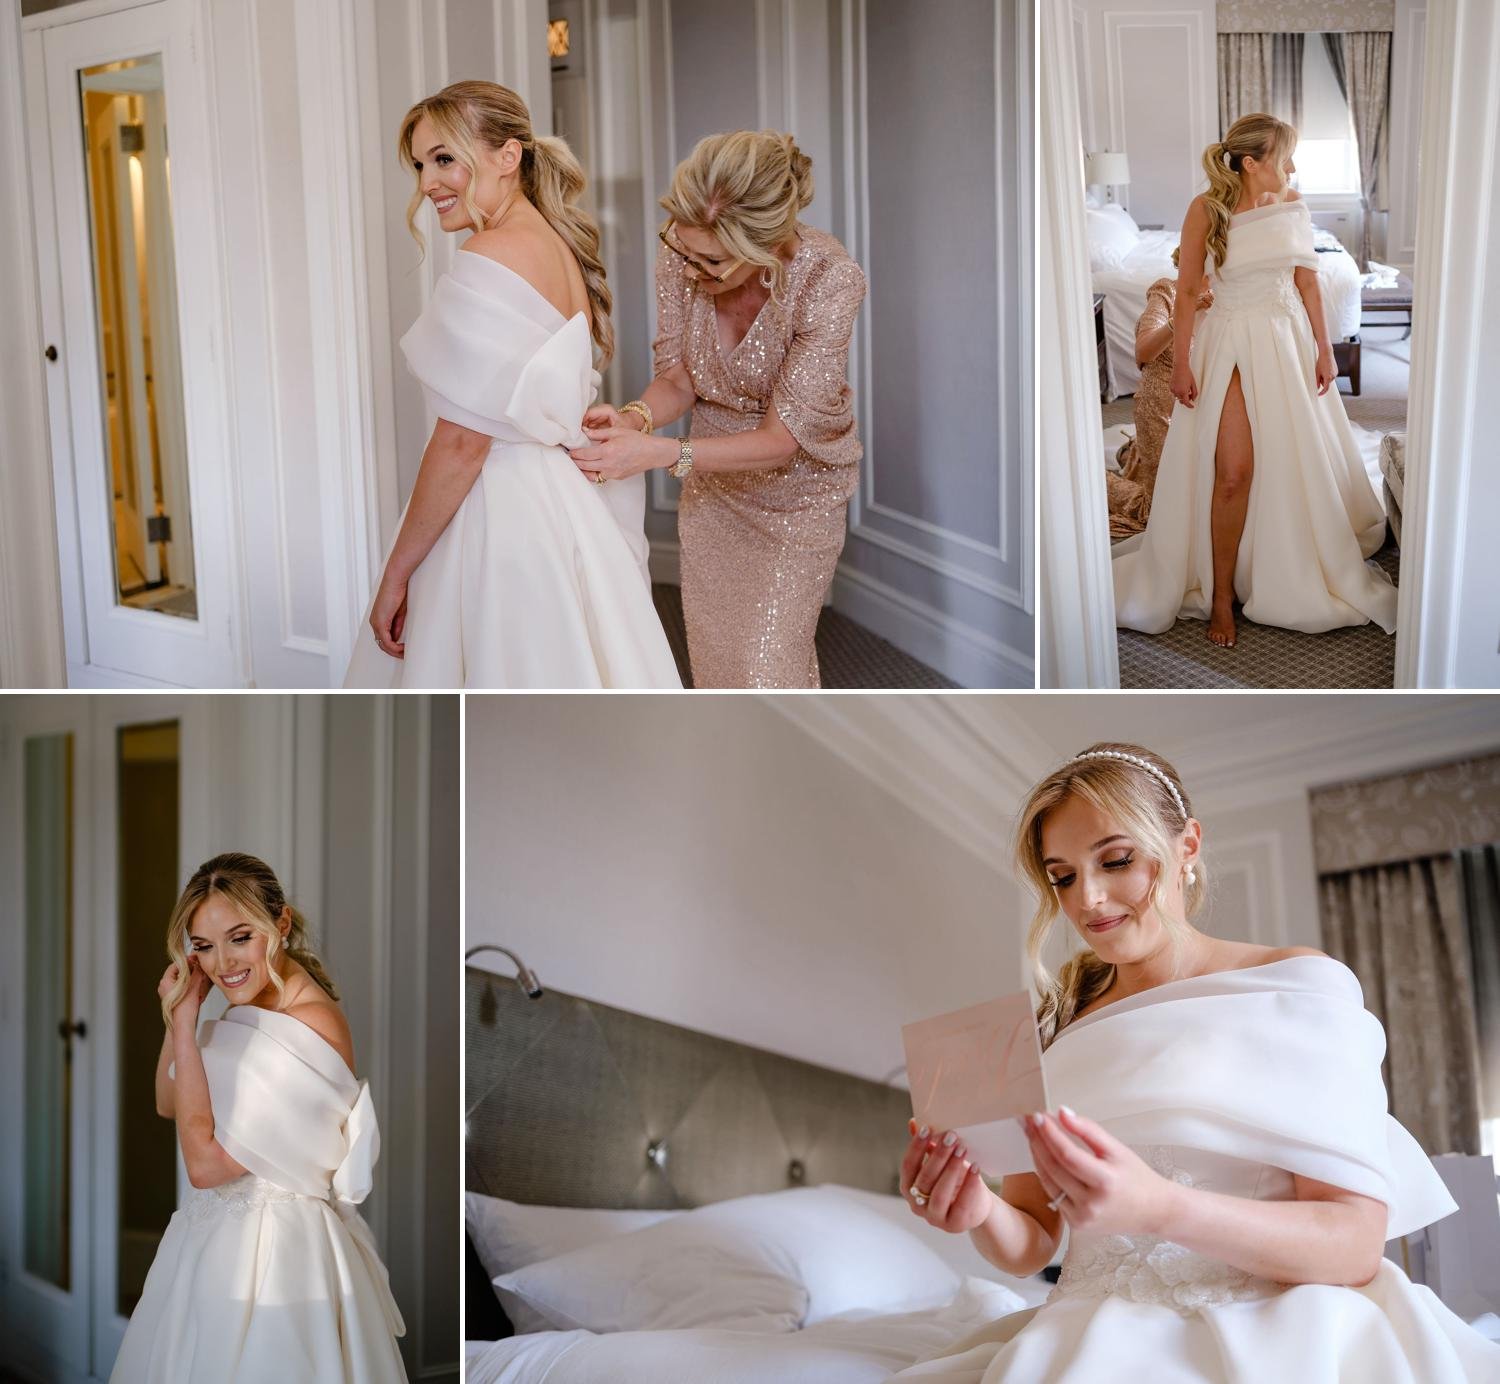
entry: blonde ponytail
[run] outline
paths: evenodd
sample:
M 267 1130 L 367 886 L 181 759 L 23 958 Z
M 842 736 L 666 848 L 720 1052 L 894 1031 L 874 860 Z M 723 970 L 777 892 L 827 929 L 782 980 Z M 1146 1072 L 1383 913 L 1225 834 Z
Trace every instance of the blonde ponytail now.
M 418 176 L 407 210 L 408 229 L 419 245 L 426 249 L 415 218 L 424 200 L 411 142 L 417 122 L 425 116 L 459 164 L 471 175 L 460 197 L 467 216 L 476 230 L 483 229 L 487 219 L 472 197 L 480 145 L 497 150 L 513 139 L 521 146 L 520 189 L 566 243 L 580 267 L 590 304 L 591 333 L 599 354 L 599 369 L 607 365 L 613 353 L 612 300 L 600 254 L 600 235 L 597 223 L 576 204 L 586 185 L 582 169 L 564 140 L 534 135 L 528 109 L 520 97 L 509 89 L 488 81 L 459 81 L 414 105 L 403 119 L 398 137 L 398 158 Z
M 1033 962 L 1033 970 L 1042 994 L 1036 1012 L 1043 1050 L 1049 1047 L 1061 1030 L 1076 1017 L 1077 1013 L 1105 992 L 1114 980 L 1117 967 L 1104 961 L 1091 951 L 1084 951 L 1069 958 L 1052 978 L 1038 956 Z
M 1212 143 L 1204 150 L 1202 163 L 1210 185 L 1203 197 L 1210 218 L 1205 248 L 1217 269 L 1227 257 L 1230 222 L 1243 192 L 1242 170 L 1244 158 L 1250 157 L 1262 162 L 1271 158 L 1278 165 L 1290 155 L 1296 146 L 1297 132 L 1292 126 L 1267 113 L 1251 113 L 1238 118 L 1225 133 L 1223 140 Z
M 522 188 L 529 199 L 567 243 L 579 265 L 590 302 L 593 336 L 599 351 L 599 367 L 602 371 L 613 355 L 612 298 L 600 252 L 600 233 L 596 222 L 576 204 L 586 184 L 583 171 L 566 143 L 557 137 L 534 137 L 522 160 Z

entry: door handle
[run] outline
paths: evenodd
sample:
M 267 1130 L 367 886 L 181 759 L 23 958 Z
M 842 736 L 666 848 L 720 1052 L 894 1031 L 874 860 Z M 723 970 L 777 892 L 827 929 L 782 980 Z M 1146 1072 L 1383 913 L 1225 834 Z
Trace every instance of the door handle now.
M 49 344 L 46 349 L 44 354 L 49 362 L 55 362 L 58 358 L 58 352 L 56 346 Z
M 80 1019 L 75 1024 L 64 1019 L 59 1021 L 58 1030 L 60 1038 L 66 1041 L 71 1036 L 75 1036 L 81 1039 L 86 1037 L 87 1032 L 86 1021 Z

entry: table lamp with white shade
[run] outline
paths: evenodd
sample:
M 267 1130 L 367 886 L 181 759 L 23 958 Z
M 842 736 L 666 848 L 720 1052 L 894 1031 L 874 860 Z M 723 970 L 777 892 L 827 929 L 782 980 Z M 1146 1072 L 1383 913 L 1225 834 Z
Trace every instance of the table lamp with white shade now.
M 1113 188 L 1130 183 L 1128 159 L 1125 153 L 1106 150 L 1088 154 L 1085 161 L 1085 179 L 1089 186 L 1103 185 L 1106 189 L 1108 201 L 1114 201 Z

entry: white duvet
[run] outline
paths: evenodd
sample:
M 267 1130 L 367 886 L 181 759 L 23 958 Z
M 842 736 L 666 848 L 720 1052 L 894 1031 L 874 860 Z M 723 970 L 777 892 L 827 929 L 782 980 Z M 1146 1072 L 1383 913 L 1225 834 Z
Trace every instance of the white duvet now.
M 889 1316 L 849 1313 L 792 1332 L 774 1333 L 704 1328 L 668 1331 L 629 1331 L 600 1334 L 580 1330 L 536 1332 L 495 1342 L 467 1342 L 465 1384 L 771 1384 L 778 1380 L 803 1384 L 876 1384 L 1003 1316 L 1029 1305 L 1019 1294 L 996 1283 L 969 1276 L 949 1305 L 924 1311 Z
M 1140 371 L 1135 362 L 1135 335 L 1137 323 L 1145 307 L 1149 284 L 1162 277 L 1177 277 L 1170 257 L 1180 238 L 1177 231 L 1141 231 L 1134 247 L 1122 257 L 1119 269 L 1094 269 L 1092 276 L 1093 292 L 1106 295 L 1103 309 L 1110 399 L 1135 393 L 1140 381 Z M 1362 277 L 1354 260 L 1332 234 L 1315 228 L 1320 280 L 1330 339 L 1336 343 L 1357 335 L 1360 324 Z

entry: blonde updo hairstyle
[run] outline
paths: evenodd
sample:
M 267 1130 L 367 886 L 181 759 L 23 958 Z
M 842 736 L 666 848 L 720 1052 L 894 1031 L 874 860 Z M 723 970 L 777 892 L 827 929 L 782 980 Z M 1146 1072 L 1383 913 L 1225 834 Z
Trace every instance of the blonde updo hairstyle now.
M 1122 759 L 1109 757 L 1073 758 L 1033 787 L 1019 815 L 1015 846 L 1015 865 L 1039 899 L 1025 943 L 1040 997 L 1036 1016 L 1045 1048 L 1079 1012 L 1108 988 L 1116 969 L 1088 948 L 1068 958 L 1054 978 L 1042 960 L 1042 951 L 1061 910 L 1043 860 L 1042 827 L 1046 814 L 1074 796 L 1109 816 L 1157 866 L 1149 898 L 1175 951 L 1185 937 L 1185 919 L 1175 919 L 1163 908 L 1179 842 L 1191 815 L 1191 802 L 1175 769 L 1164 758 L 1141 746 L 1101 741 L 1082 753 L 1088 755 L 1103 751 L 1134 756 L 1154 766 L 1174 784 L 1188 812 L 1181 810 L 1166 785 L 1146 769 Z M 1205 902 L 1208 887 L 1206 867 L 1200 857 L 1194 861 L 1194 879 L 1184 884 L 1185 917 L 1191 918 Z
M 779 302 L 786 283 L 786 264 L 777 251 L 795 236 L 800 211 L 812 202 L 814 190 L 811 159 L 799 149 L 792 135 L 767 130 L 733 132 L 706 136 L 676 168 L 669 192 L 659 201 L 672 223 L 715 234 L 730 255 L 760 268 L 774 299 Z
M 596 222 L 577 205 L 586 183 L 582 169 L 564 140 L 533 134 L 528 108 L 516 92 L 492 82 L 472 80 L 455 83 L 415 104 L 402 120 L 398 142 L 398 157 L 416 176 L 417 184 L 407 209 L 407 223 L 412 236 L 425 251 L 424 240 L 416 225 L 416 213 L 425 200 L 411 142 L 416 124 L 425 114 L 452 156 L 469 172 L 470 180 L 459 197 L 474 229 L 484 229 L 487 217 L 472 197 L 480 146 L 498 150 L 513 138 L 521 145 L 520 182 L 523 194 L 563 238 L 579 263 L 589 299 L 592 335 L 598 349 L 601 369 L 613 355 L 612 298 L 600 252 L 600 234 Z
M 337 991 L 310 945 L 307 921 L 297 909 L 291 908 L 291 927 L 284 938 L 278 925 L 283 910 L 289 907 L 279 880 L 266 863 L 249 854 L 232 852 L 216 856 L 198 867 L 185 887 L 168 921 L 167 950 L 177 969 L 178 981 L 162 1001 L 163 1017 L 170 1026 L 172 1012 L 186 995 L 192 977 L 188 959 L 189 930 L 197 910 L 210 896 L 217 895 L 227 900 L 251 927 L 267 938 L 266 956 L 271 982 L 280 997 L 285 996 L 285 983 L 277 972 L 276 960 L 283 951 L 304 968 L 312 979 L 333 999 L 338 1000 Z
M 1230 220 L 1241 197 L 1243 161 L 1249 156 L 1260 162 L 1273 161 L 1277 167 L 1294 152 L 1298 137 L 1294 127 L 1266 113 L 1249 113 L 1233 122 L 1220 141 L 1210 144 L 1204 151 L 1202 164 L 1210 182 L 1205 198 L 1210 221 L 1206 244 L 1216 267 L 1221 266 L 1227 255 Z

